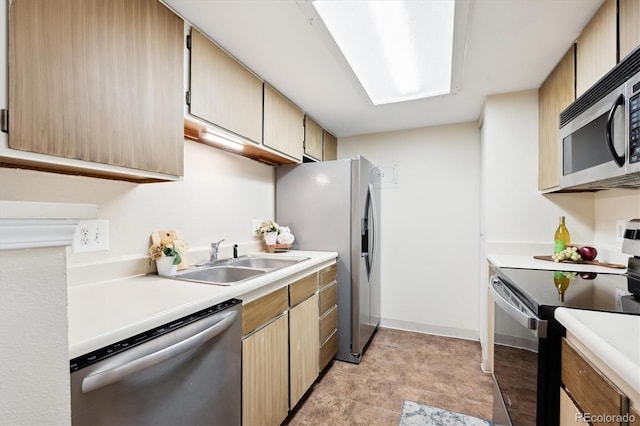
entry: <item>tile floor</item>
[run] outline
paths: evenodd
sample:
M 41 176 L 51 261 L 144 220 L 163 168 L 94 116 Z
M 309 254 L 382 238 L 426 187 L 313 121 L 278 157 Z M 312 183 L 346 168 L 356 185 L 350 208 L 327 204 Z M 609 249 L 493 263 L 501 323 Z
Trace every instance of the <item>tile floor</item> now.
M 285 421 L 284 425 L 363 425 L 372 426 L 397 425 L 404 400 L 410 400 L 490 420 L 492 413 L 492 375 L 481 372 L 481 350 L 479 342 L 390 329 L 380 328 L 376 333 L 360 365 L 336 361 L 331 364 Z

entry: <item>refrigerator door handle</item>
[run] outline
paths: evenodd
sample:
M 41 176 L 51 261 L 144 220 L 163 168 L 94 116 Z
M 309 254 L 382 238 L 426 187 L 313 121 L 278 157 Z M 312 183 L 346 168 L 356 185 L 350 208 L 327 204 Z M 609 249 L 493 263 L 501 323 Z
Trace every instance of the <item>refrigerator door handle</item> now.
M 365 216 L 362 220 L 361 249 L 361 257 L 364 257 L 368 281 L 370 282 L 372 278 L 374 270 L 376 258 L 376 230 L 375 215 L 376 207 L 372 183 L 368 185 L 367 196 L 365 204 Z
M 370 252 L 370 261 L 369 280 L 370 282 L 374 273 L 377 261 L 377 257 L 378 243 L 377 241 L 378 225 L 376 221 L 377 213 L 377 201 L 375 198 L 375 194 L 373 184 L 370 183 L 368 190 L 370 202 L 370 209 L 372 214 L 369 218 L 370 225 L 371 227 L 370 231 L 371 237 Z

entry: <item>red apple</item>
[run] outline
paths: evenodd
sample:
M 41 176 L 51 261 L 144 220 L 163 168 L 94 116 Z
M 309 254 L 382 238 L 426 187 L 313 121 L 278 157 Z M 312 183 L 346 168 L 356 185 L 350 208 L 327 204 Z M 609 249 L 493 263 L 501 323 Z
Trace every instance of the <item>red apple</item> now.
M 582 279 L 587 280 L 592 280 L 596 278 L 597 277 L 597 273 L 586 272 L 582 272 L 579 274 Z
M 594 247 L 588 246 L 584 246 L 580 248 L 579 247 L 578 251 L 583 260 L 590 261 L 594 260 L 595 259 L 597 255 L 597 251 Z

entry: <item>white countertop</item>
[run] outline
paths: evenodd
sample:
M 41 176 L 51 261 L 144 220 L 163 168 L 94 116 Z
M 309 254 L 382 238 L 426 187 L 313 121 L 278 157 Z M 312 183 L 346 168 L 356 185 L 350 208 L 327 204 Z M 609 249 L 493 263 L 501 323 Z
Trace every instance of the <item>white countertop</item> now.
M 616 374 L 625 383 L 621 385 L 612 380 L 624 393 L 627 384 L 633 395 L 628 395 L 636 404 L 640 403 L 637 398 L 640 393 L 640 315 L 635 315 L 603 312 L 564 308 L 560 307 L 555 310 L 554 317 L 567 329 L 567 335 L 571 334 Z
M 239 298 L 246 302 L 288 284 L 309 273 L 322 268 L 333 262 L 338 257 L 336 252 L 293 251 L 285 253 L 278 253 L 277 256 L 301 256 L 311 258 L 294 265 L 267 273 L 233 286 L 223 286 L 195 283 L 160 277 L 156 275 L 137 276 L 70 287 L 68 291 L 69 339 L 69 357 L 72 359 L 103 347 L 232 298 Z
M 532 255 L 523 255 L 499 254 L 489 253 L 486 258 L 494 265 L 498 267 L 504 267 L 528 269 L 553 270 L 560 271 L 590 272 L 599 273 L 622 274 L 626 273 L 626 269 L 621 269 L 606 267 L 582 264 L 556 262 L 534 259 Z

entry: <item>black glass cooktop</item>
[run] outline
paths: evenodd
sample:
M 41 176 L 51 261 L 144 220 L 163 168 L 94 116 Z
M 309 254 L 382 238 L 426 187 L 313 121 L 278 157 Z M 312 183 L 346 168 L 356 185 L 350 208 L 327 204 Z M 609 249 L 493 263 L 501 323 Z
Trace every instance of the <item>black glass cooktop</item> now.
M 628 283 L 626 275 L 614 274 L 603 274 L 540 270 L 508 268 L 498 268 L 498 276 L 541 318 L 550 318 L 553 314 L 553 310 L 557 307 L 564 307 L 635 314 L 640 314 L 640 300 L 634 298 L 628 290 Z

